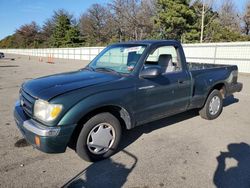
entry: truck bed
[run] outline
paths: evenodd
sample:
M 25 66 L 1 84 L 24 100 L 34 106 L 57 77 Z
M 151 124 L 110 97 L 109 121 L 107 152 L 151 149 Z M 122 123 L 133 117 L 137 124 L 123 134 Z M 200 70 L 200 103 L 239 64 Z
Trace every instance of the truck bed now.
M 234 89 L 234 85 L 237 85 L 237 75 L 238 77 L 237 71 L 238 69 L 236 65 L 215 64 L 201 63 L 193 63 L 188 62 L 187 64 L 189 71 L 190 71 L 193 82 L 193 87 L 192 98 L 190 108 L 192 108 L 196 107 L 200 105 L 202 106 L 203 105 L 207 95 L 211 88 L 209 87 L 219 83 L 223 83 L 227 85 L 225 89 L 227 90 L 226 96 L 229 95 L 234 92 L 239 91 Z
M 202 63 L 192 62 L 187 62 L 188 69 L 191 71 L 198 70 L 211 69 L 218 68 L 222 68 L 231 67 L 231 65 L 217 64 Z
M 236 65 L 233 65 L 217 64 L 199 63 L 187 63 L 188 68 L 195 82 L 203 82 L 203 84 L 206 84 L 208 80 L 212 80 L 216 82 L 219 80 L 222 81 L 230 81 L 230 83 L 237 83 L 237 81 L 238 73 L 237 75 L 238 69 Z M 234 73 L 231 78 L 229 79 L 231 80 L 227 80 L 233 71 L 234 72 L 236 71 L 236 74 Z

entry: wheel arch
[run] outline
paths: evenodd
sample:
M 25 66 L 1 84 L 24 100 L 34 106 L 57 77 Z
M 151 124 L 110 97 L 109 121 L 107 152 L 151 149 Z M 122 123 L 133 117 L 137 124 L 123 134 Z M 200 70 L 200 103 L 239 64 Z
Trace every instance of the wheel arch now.
M 208 88 L 208 91 L 206 95 L 205 99 L 202 106 L 204 106 L 207 100 L 207 99 L 212 91 L 215 89 L 219 90 L 222 95 L 223 98 L 225 98 L 227 89 L 226 88 L 226 83 L 222 82 L 217 82 L 219 83 L 213 84 L 212 88 L 211 86 L 209 90 Z
M 130 115 L 127 110 L 123 107 L 116 105 L 103 105 L 105 106 L 100 106 L 91 110 L 85 114 L 81 117 L 77 124 L 81 124 L 85 122 L 90 118 L 97 114 L 104 112 L 108 112 L 115 116 L 120 122 L 123 127 L 123 128 L 130 129 L 132 128 L 132 124 Z
M 133 128 L 133 125 L 131 116 L 127 110 L 123 107 L 116 105 L 104 105 L 95 108 L 84 114 L 82 116 L 78 121 L 76 126 L 74 129 L 73 133 L 72 133 L 70 141 L 68 145 L 73 149 L 75 149 L 77 139 L 85 123 L 92 117 L 100 113 L 107 112 L 111 113 L 113 115 L 117 118 L 121 125 L 122 129 L 129 129 Z
M 223 99 L 226 95 L 227 89 L 226 83 L 222 82 L 221 82 L 214 84 L 210 89 L 207 95 L 207 98 L 211 92 L 215 89 L 219 90 L 222 95 Z

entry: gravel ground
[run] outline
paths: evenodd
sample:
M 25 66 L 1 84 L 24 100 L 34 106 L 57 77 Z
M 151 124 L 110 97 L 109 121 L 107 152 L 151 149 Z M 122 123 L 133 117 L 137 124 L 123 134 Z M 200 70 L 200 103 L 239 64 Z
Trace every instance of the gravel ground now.
M 250 138 L 249 134 L 250 116 L 249 110 L 250 102 L 250 75 L 239 75 L 239 81 L 244 83 L 244 88 L 241 93 L 237 93 L 232 97 L 227 98 L 224 102 L 225 107 L 220 117 L 212 122 L 200 118 L 195 111 L 191 111 L 145 125 L 124 133 L 120 151 L 111 158 L 97 163 L 89 163 L 82 160 L 69 148 L 64 154 L 46 154 L 34 149 L 25 143 L 14 122 L 12 112 L 15 101 L 18 97 L 18 91 L 22 83 L 27 80 L 45 75 L 68 71 L 76 70 L 84 66 L 87 62 L 56 59 L 54 64 L 48 64 L 44 58 L 42 63 L 35 57 L 9 55 L 4 59 L 0 59 L 0 123 L 1 127 L 0 136 L 0 187 L 99 187 L 129 187 L 133 188 L 180 187 L 250 187 Z

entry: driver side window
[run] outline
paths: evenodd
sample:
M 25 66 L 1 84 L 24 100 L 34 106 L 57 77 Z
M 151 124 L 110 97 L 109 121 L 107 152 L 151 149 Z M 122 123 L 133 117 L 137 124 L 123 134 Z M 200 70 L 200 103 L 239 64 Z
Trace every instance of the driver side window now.
M 163 74 L 166 73 L 170 73 L 180 71 L 182 70 L 181 63 L 179 59 L 178 53 L 177 49 L 173 46 L 162 46 L 157 48 L 153 51 L 151 53 L 148 57 L 146 61 L 144 66 L 146 67 L 152 65 L 159 65 L 161 68 Z

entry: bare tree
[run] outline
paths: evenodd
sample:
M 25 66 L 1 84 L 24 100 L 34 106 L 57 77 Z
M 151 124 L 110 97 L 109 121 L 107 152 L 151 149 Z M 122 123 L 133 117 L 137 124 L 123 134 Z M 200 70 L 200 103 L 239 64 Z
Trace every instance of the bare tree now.
M 16 36 L 18 43 L 22 45 L 21 47 L 25 47 L 23 48 L 30 47 L 37 47 L 38 44 L 40 40 L 40 28 L 37 24 L 37 23 L 33 21 L 29 24 L 22 25 L 19 29 L 16 30 Z
M 114 17 L 117 27 L 119 34 L 120 41 L 129 39 L 129 40 L 137 38 L 137 25 L 138 27 L 137 21 L 138 23 L 137 17 L 137 13 L 139 10 L 139 8 L 137 0 L 113 0 L 113 2 L 109 4 L 110 7 L 113 12 Z
M 247 2 L 245 13 L 243 17 L 244 27 L 244 32 L 247 36 L 248 35 L 250 34 L 250 1 L 248 1 L 248 4 Z
M 138 13 L 137 18 L 139 21 L 139 37 L 138 39 L 140 40 L 148 38 L 152 34 L 154 25 L 154 22 L 153 17 L 154 17 L 156 13 L 156 9 L 155 0 L 143 0 L 145 1 L 141 1 L 141 3 L 140 8 Z
M 240 32 L 240 17 L 238 13 L 237 12 L 236 7 L 233 1 L 231 0 L 224 0 L 219 11 L 219 17 L 221 25 L 228 28 L 229 29 L 233 31 Z
M 114 33 L 114 27 L 112 14 L 110 12 L 107 7 L 103 6 L 99 4 L 93 4 L 87 11 L 86 13 L 81 16 L 80 21 L 80 30 L 83 36 L 85 36 L 85 39 L 88 44 L 88 45 L 99 44 L 107 44 L 111 39 Z
M 155 0 L 113 0 L 113 2 L 109 4 L 109 6 L 112 10 L 118 31 L 120 41 L 125 40 L 140 40 L 148 37 L 151 33 L 153 29 L 153 19 L 155 8 Z
M 205 19 L 207 15 L 208 14 L 209 14 L 212 8 L 214 1 L 215 0 L 195 0 L 191 2 L 191 4 L 194 8 L 197 15 L 201 18 L 200 31 L 201 31 L 200 36 L 200 43 L 202 43 L 204 38 L 204 31 L 205 27 L 207 27 L 213 20 L 216 16 L 217 15 L 214 15 L 208 19 L 207 23 L 205 23 Z

